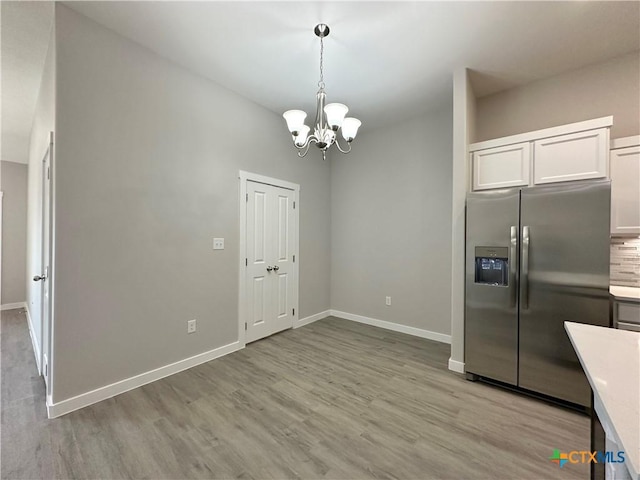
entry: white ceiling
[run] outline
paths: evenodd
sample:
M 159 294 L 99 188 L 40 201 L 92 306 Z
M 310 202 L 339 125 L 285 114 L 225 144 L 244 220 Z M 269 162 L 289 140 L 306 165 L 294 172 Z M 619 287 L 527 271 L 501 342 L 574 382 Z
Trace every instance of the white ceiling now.
M 640 49 L 640 2 L 579 1 L 563 2 L 180 2 L 122 2 L 76 1 L 66 3 L 69 7 L 146 46 L 157 53 L 234 91 L 277 113 L 293 108 L 302 108 L 312 116 L 318 79 L 319 42 L 312 29 L 319 22 L 328 23 L 332 32 L 325 42 L 325 78 L 328 100 L 346 103 L 363 122 L 363 130 L 410 117 L 451 102 L 453 69 L 465 66 L 478 72 L 474 75 L 476 94 L 481 96 L 611 58 Z

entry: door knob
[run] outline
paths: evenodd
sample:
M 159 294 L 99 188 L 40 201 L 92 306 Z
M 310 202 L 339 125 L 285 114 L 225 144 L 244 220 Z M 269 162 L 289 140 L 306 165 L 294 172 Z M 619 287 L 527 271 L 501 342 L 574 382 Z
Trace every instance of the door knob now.
M 43 280 L 44 280 L 47 278 L 44 276 L 37 275 L 33 277 L 33 281 L 35 282 Z
M 279 265 L 278 267 L 277 265 L 273 267 L 273 270 L 277 272 L 279 269 Z
M 274 270 L 274 268 L 270 266 L 269 266 L 265 269 L 269 272 L 272 272 L 270 271 Z

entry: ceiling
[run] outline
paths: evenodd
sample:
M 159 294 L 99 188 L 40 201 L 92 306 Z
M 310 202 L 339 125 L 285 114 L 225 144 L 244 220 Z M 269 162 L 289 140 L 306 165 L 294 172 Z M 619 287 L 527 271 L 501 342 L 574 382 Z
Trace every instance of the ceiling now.
M 53 14 L 53 4 L 49 2 L 10 2 L 2 1 L 0 5 L 1 25 L 0 36 L 1 104 L 0 159 L 22 163 L 27 163 L 30 136 L 39 88 L 51 33 Z
M 581 1 L 559 2 L 406 2 L 125 2 L 75 1 L 66 5 L 163 56 L 228 88 L 277 113 L 293 108 L 305 109 L 312 117 L 319 72 L 319 42 L 312 29 L 319 22 L 328 23 L 332 32 L 325 42 L 325 79 L 328 101 L 346 103 L 351 109 L 350 114 L 363 120 L 363 129 L 376 127 L 416 116 L 427 110 L 451 104 L 453 70 L 465 66 L 475 71 L 473 78 L 476 95 L 481 96 L 635 51 L 640 50 L 640 2 Z

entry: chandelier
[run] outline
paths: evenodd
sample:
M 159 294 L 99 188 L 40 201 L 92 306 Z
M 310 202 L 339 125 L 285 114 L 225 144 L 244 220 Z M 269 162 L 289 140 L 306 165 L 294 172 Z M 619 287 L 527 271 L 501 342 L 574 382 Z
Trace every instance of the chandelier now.
M 298 157 L 305 157 L 312 142 L 322 151 L 323 159 L 326 159 L 326 151 L 334 144 L 340 152 L 345 154 L 351 152 L 351 143 L 355 137 L 361 124 L 360 120 L 350 117 L 345 118 L 349 108 L 345 104 L 335 103 L 325 104 L 326 97 L 323 70 L 323 62 L 324 48 L 323 39 L 329 35 L 330 29 L 326 24 L 318 24 L 313 31 L 320 39 L 320 78 L 318 84 L 319 89 L 316 95 L 316 115 L 313 133 L 309 135 L 311 128 L 303 123 L 308 115 L 303 110 L 288 110 L 283 115 L 287 123 L 288 128 L 292 135 L 293 143 L 298 150 Z M 340 145 L 337 135 L 339 131 L 347 144 L 344 148 Z

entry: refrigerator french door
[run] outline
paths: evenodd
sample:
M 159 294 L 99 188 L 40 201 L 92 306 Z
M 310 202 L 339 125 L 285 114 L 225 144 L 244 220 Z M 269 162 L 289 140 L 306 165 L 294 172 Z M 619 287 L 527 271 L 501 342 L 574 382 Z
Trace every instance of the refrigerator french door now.
M 495 380 L 583 406 L 590 405 L 590 388 L 564 328 L 565 320 L 609 327 L 609 239 L 610 183 L 604 180 L 539 187 L 509 189 L 469 194 L 467 201 L 465 349 L 465 368 L 468 373 Z

